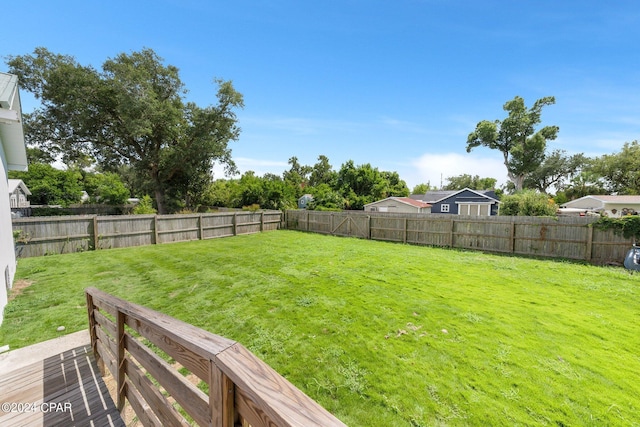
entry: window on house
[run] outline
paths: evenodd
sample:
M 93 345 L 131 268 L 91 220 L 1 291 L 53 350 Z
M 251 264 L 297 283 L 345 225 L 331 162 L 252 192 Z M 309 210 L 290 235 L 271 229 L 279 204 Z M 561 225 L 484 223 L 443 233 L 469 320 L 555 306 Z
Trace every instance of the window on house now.
M 442 204 L 441 207 L 441 212 L 446 213 L 450 212 L 450 205 L 448 204 Z

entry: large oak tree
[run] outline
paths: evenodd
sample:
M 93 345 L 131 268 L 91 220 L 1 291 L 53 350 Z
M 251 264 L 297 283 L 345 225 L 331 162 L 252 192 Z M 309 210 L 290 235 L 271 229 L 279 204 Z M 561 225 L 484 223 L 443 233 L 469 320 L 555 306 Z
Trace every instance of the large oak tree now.
M 632 195 L 640 194 L 640 142 L 636 141 L 625 142 L 620 152 L 607 155 L 603 155 L 595 158 L 588 167 L 589 171 L 603 180 L 605 188 L 612 193 Z
M 128 54 L 123 53 L 105 61 L 101 70 L 79 64 L 72 56 L 54 54 L 43 48 L 38 48 L 30 55 L 8 57 L 9 72 L 18 75 L 22 88 L 32 92 L 42 105 L 33 112 L 25 115 L 26 141 L 69 163 L 90 155 L 104 171 L 117 171 L 125 167 L 129 168 L 138 176 L 141 188 L 136 191 L 148 190 L 153 194 L 160 214 L 168 211 L 167 198 L 189 204 L 192 198 L 202 193 L 211 181 L 211 170 L 214 162 L 221 162 L 230 172 L 235 170 L 228 143 L 238 138 L 240 132 L 234 110 L 243 107 L 243 98 L 230 81 L 217 80 L 217 104 L 203 108 L 184 100 L 186 91 L 176 67 L 164 64 L 162 59 L 150 48 Z
M 545 97 L 537 100 L 531 108 L 526 107 L 523 98 L 517 96 L 513 99 L 505 103 L 503 109 L 508 112 L 508 116 L 503 120 L 488 121 L 484 120 L 478 123 L 475 130 L 469 134 L 465 151 L 469 152 L 474 148 L 483 146 L 500 151 L 503 155 L 508 177 L 515 187 L 516 191 L 522 190 L 525 179 L 544 162 L 547 141 L 555 139 L 559 130 L 558 126 L 546 126 L 536 131 L 536 127 L 541 121 L 542 108 L 555 103 L 555 97 Z

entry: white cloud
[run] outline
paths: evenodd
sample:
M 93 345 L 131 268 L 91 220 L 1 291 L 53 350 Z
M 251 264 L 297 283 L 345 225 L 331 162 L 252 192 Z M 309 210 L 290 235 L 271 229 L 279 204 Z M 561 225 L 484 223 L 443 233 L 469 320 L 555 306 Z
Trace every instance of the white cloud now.
M 415 185 L 428 182 L 433 186 L 439 187 L 447 183 L 446 178 L 466 174 L 474 176 L 477 175 L 483 178 L 489 177 L 497 180 L 497 187 L 507 182 L 506 170 L 504 165 L 500 158 L 494 157 L 484 157 L 474 154 L 463 155 L 456 153 L 448 153 L 432 154 L 426 153 L 413 162 L 411 173 L 409 170 L 405 179 L 411 189 Z

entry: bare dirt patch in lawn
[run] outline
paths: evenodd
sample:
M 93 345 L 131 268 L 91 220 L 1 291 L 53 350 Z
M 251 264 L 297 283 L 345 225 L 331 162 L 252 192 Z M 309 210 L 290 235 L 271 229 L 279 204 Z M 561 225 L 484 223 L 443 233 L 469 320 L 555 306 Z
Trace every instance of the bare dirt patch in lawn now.
M 10 293 L 8 296 L 8 301 L 11 301 L 21 294 L 23 290 L 33 284 L 33 282 L 32 281 L 24 280 L 16 280 L 13 284 L 11 288 Z

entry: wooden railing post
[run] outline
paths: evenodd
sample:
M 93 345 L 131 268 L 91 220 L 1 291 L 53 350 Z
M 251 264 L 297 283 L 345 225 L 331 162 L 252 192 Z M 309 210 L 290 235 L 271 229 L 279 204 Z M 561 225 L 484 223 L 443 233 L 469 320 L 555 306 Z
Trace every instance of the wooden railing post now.
M 106 374 L 104 362 L 101 357 L 98 350 L 97 345 L 96 321 L 94 313 L 95 307 L 92 295 L 86 292 L 86 297 L 88 314 L 89 328 L 89 332 L 91 343 L 92 351 L 96 360 L 99 369 L 102 377 Z
M 116 378 L 117 388 L 117 399 L 116 406 L 120 412 L 124 408 L 125 400 L 125 337 L 124 333 L 125 315 L 118 308 L 116 321 L 117 333 L 116 341 L 118 346 L 117 353 L 117 374 Z
M 116 406 L 122 412 L 126 399 L 143 425 L 184 426 L 189 425 L 185 417 L 187 413 L 197 425 L 223 427 L 246 426 L 345 426 L 340 421 L 299 390 L 240 344 L 141 306 L 117 298 L 89 287 L 86 291 L 90 314 L 95 321 L 94 331 L 97 347 L 116 380 Z M 180 371 L 148 346 L 155 346 L 209 386 L 207 394 L 187 380 Z M 144 339 L 135 338 L 134 330 Z
M 234 427 L 236 420 L 236 416 L 234 408 L 235 404 L 235 387 L 232 381 L 216 366 L 214 361 L 210 361 L 210 376 L 209 405 L 211 412 L 212 427 Z

